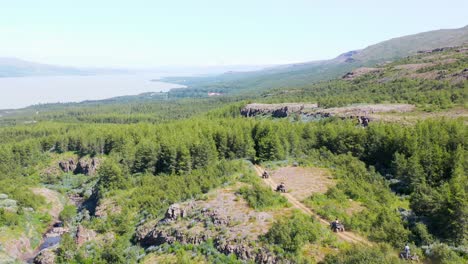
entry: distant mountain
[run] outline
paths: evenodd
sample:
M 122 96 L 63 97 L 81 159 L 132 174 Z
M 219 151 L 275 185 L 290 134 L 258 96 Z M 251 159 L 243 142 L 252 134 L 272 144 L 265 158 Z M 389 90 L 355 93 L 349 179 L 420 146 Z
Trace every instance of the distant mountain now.
M 17 58 L 5 57 L 0 57 L 0 77 L 13 77 L 36 76 L 43 76 L 66 75 L 87 75 L 104 74 L 125 73 L 129 72 L 126 70 L 116 69 L 94 68 L 82 68 L 63 66 L 59 66 L 39 63 L 22 60 Z
M 167 78 L 167 81 L 184 84 L 190 88 L 184 89 L 176 89 L 170 92 L 176 97 L 197 96 L 207 96 L 208 92 L 225 93 L 249 93 L 260 92 L 272 88 L 303 86 L 314 82 L 336 78 L 358 67 L 374 65 L 381 62 L 392 60 L 415 54 L 420 50 L 425 50 L 451 46 L 458 46 L 468 43 L 468 26 L 457 29 L 447 29 L 431 31 L 387 40 L 374 45 L 369 46 L 361 50 L 347 52 L 340 55 L 333 59 L 329 60 L 316 61 L 284 65 L 265 69 L 260 71 L 236 73 L 228 73 L 213 77 L 190 77 Z
M 458 29 L 444 29 L 432 31 L 406 36 L 395 38 L 369 46 L 353 56 L 354 59 L 364 62 L 379 62 L 385 60 L 391 60 L 403 57 L 417 53 L 417 51 L 434 49 L 441 47 L 460 46 L 468 43 L 468 25 Z

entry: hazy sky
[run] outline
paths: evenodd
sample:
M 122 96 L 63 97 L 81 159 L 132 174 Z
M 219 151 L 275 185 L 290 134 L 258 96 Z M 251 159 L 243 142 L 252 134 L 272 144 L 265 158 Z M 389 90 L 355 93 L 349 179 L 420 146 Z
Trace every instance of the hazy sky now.
M 394 37 L 442 28 L 458 28 L 468 24 L 468 0 L 422 1 L 400 0 L 384 1 L 286 0 L 282 1 L 268 0 L 185 0 L 146 1 L 140 0 L 123 1 L 113 0 L 0 0 L 0 57 L 14 57 L 55 64 L 85 66 L 118 66 L 129 67 L 171 65 L 270 64 L 327 59 L 349 50 L 363 48 L 371 44 Z

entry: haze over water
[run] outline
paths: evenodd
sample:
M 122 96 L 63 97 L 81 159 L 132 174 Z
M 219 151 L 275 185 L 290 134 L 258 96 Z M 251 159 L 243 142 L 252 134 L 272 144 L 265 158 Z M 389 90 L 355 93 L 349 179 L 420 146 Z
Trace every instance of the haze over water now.
M 154 92 L 167 91 L 173 88 L 177 88 L 184 87 L 180 85 L 150 80 L 158 77 L 154 75 L 140 74 L 133 75 L 128 73 L 127 75 L 104 75 L 82 76 L 60 76 L 0 78 L 0 109 L 11 109 L 20 108 L 36 104 L 53 103 L 78 102 L 86 100 L 97 100 L 126 95 L 135 95 L 147 92 Z

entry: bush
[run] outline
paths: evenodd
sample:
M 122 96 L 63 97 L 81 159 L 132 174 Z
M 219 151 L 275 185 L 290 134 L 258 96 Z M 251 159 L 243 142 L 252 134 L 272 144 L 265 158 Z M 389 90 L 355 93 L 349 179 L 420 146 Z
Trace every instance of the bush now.
M 466 263 L 467 259 L 460 256 L 446 245 L 444 244 L 436 244 L 431 247 L 427 254 L 434 263 L 455 264 L 462 263 Z
M 3 208 L 0 208 L 0 226 L 14 226 L 18 225 L 19 221 L 19 217 L 18 214 L 11 212 L 7 211 Z
M 402 263 L 402 262 L 395 253 L 390 246 L 384 244 L 377 247 L 367 247 L 355 246 L 349 249 L 342 251 L 338 254 L 334 255 L 327 255 L 322 263 L 327 264 L 369 264 L 373 263 L 386 264 Z
M 60 220 L 64 222 L 69 223 L 72 221 L 76 214 L 77 208 L 76 210 L 76 206 L 72 205 L 65 205 L 64 209 L 61 211 L 59 216 Z
M 251 207 L 257 210 L 261 210 L 274 208 L 283 207 L 287 205 L 287 199 L 280 195 L 281 194 L 276 193 L 266 186 L 262 186 L 259 184 L 255 184 L 251 187 L 243 187 L 238 191 L 248 203 Z
M 323 237 L 326 231 L 322 225 L 312 219 L 312 218 L 301 213 L 294 213 L 292 217 L 288 218 L 284 218 L 274 223 L 272 227 L 263 238 L 267 242 L 279 246 L 283 250 L 289 253 L 295 253 L 307 242 L 311 243 L 316 241 Z

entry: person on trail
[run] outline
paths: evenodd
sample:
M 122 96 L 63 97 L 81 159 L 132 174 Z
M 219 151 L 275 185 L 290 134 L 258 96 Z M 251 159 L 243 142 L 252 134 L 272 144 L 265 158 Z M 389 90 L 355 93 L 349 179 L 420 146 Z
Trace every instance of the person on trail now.
M 334 230 L 337 229 L 339 221 L 337 220 L 339 219 L 335 219 L 331 224 L 331 226 Z
M 410 248 L 408 244 L 406 244 L 404 248 L 406 258 L 409 259 L 410 257 Z
M 285 186 L 284 182 L 281 182 L 279 186 L 278 184 L 276 191 L 282 192 L 286 192 Z

